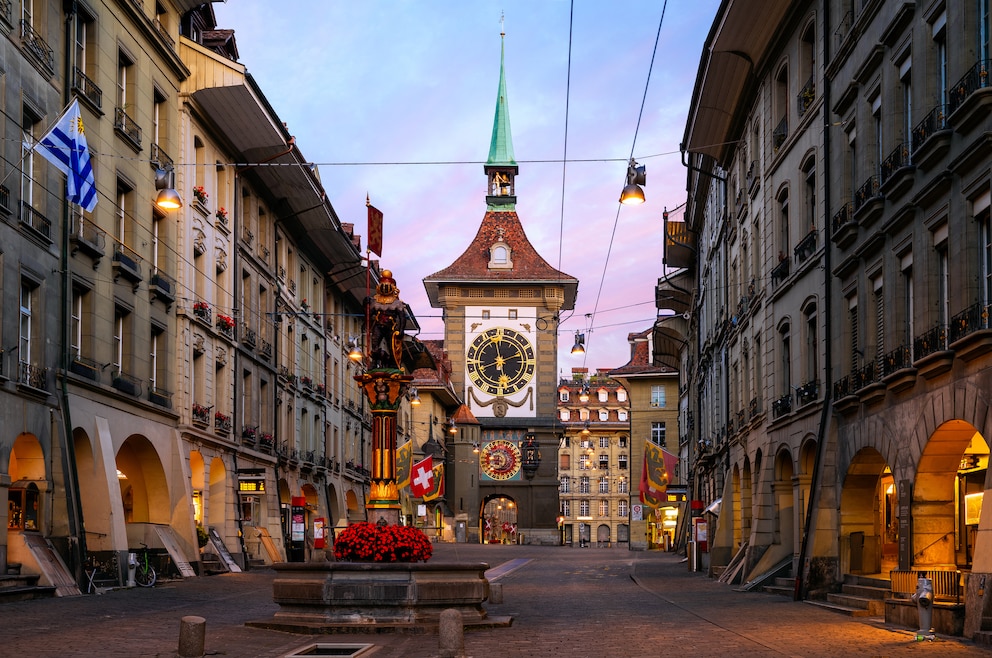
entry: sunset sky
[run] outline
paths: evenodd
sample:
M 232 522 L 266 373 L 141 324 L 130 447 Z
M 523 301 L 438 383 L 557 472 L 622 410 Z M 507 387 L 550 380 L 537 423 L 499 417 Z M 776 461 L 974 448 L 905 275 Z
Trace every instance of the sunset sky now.
M 662 212 L 685 203 L 686 172 L 678 152 L 703 43 L 719 4 L 718 0 L 670 1 L 658 0 L 576 1 L 558 0 L 366 0 L 292 0 L 273 12 L 271 0 L 235 0 L 214 5 L 219 27 L 235 29 L 240 57 L 308 160 L 315 164 L 340 220 L 354 223 L 365 247 L 367 194 L 384 215 L 383 268 L 390 269 L 422 326 L 421 339 L 443 338 L 440 309 L 431 308 L 421 279 L 451 264 L 468 247 L 485 213 L 486 178 L 482 167 L 488 153 L 496 100 L 500 60 L 500 16 L 504 16 L 507 93 L 518 174 L 516 180 L 517 210 L 531 243 L 551 265 L 580 280 L 576 309 L 561 313 L 559 371 L 567 377 L 572 367 L 615 368 L 629 361 L 628 334 L 650 328 L 655 317 L 654 288 L 662 270 Z M 647 168 L 646 204 L 632 207 L 617 203 L 631 155 Z M 583 358 L 569 354 L 576 330 L 586 333 L 587 351 Z

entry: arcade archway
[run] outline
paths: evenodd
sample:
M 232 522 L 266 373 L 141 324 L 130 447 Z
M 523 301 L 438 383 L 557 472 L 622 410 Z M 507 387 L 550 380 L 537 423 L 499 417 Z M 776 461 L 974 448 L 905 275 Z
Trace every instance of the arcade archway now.
M 482 527 L 480 535 L 485 543 L 497 544 L 502 543 L 517 543 L 517 527 L 518 509 L 514 499 L 504 494 L 495 494 L 487 497 L 484 501 L 480 518 Z

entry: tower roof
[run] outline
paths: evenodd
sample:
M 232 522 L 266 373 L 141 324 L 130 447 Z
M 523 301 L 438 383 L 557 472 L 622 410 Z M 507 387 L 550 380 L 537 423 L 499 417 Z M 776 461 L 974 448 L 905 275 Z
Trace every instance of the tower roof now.
M 495 111 L 494 121 L 489 154 L 486 164 L 488 166 L 517 166 L 514 157 L 506 88 L 504 56 L 505 50 L 504 35 L 501 33 L 501 60 L 497 101 Z

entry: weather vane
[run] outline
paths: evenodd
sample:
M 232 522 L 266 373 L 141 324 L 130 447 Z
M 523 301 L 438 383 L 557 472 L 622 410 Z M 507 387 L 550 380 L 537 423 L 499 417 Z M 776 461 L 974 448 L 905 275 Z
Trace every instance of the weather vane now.
M 500 20 L 501 28 L 501 37 L 505 37 L 504 21 L 505 15 L 503 11 L 501 11 L 501 16 Z

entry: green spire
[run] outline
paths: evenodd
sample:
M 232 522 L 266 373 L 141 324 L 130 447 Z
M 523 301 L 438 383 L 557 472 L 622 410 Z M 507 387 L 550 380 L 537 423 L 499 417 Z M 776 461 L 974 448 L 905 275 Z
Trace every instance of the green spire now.
M 498 92 L 491 143 L 488 159 L 486 165 L 517 166 L 514 157 L 507 98 L 504 67 L 504 33 L 501 33 L 501 61 Z

